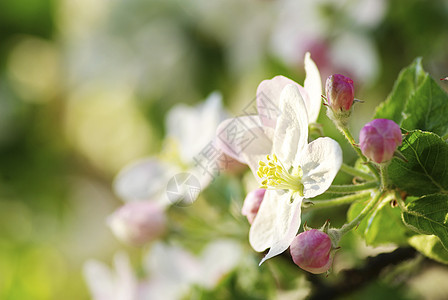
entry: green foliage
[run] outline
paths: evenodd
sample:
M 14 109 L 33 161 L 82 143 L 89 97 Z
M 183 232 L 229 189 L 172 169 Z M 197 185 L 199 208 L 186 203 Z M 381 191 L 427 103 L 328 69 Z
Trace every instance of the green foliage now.
M 396 186 L 411 195 L 421 196 L 436 193 L 448 193 L 448 144 L 435 134 L 428 132 L 424 132 L 417 130 L 408 134 L 404 140 L 402 145 L 399 149 L 408 161 L 406 162 L 396 159 L 393 160 L 388 169 L 389 177 Z
M 426 131 L 430 131 L 442 136 L 446 134 L 448 130 L 448 120 L 446 116 L 448 112 L 448 96 L 446 93 L 428 73 L 424 72 L 421 63 L 421 58 L 417 58 L 412 64 L 401 72 L 394 86 L 393 90 L 386 100 L 376 109 L 375 118 L 384 118 L 393 120 L 404 129 L 409 130 L 419 129 Z
M 419 129 L 433 132 L 441 136 L 445 135 L 448 131 L 448 121 L 447 117 L 448 113 L 448 96 L 444 90 L 427 74 L 424 78 L 422 83 L 408 101 L 404 111 L 405 118 L 401 125 L 405 130 Z
M 433 235 L 415 235 L 409 239 L 409 244 L 422 253 L 428 257 L 442 263 L 448 264 L 448 252 L 443 246 L 439 239 Z
M 376 111 L 374 118 L 380 118 L 391 119 L 400 125 L 403 119 L 402 113 L 405 109 L 406 105 L 425 78 L 425 73 L 423 70 L 421 63 L 421 58 L 417 58 L 410 66 L 401 71 L 397 80 L 394 85 L 393 89 L 387 100 L 379 105 Z
M 355 232 L 365 239 L 367 245 L 378 246 L 383 244 L 394 243 L 398 245 L 406 245 L 410 232 L 403 224 L 401 221 L 401 210 L 397 207 L 391 207 L 388 200 L 381 202 L 376 209 L 366 216 L 355 231 Z M 348 220 L 350 221 L 357 217 L 370 199 L 367 201 L 359 201 L 352 204 L 348 212 Z
M 421 234 L 432 234 L 438 237 L 445 249 L 448 249 L 448 196 L 437 194 L 422 197 L 410 203 L 406 207 L 406 211 L 402 213 L 403 220 L 408 227 Z

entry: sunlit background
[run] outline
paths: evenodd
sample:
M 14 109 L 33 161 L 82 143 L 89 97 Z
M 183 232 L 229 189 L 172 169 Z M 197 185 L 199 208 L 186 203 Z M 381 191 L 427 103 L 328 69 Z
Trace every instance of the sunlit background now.
M 124 165 L 135 159 L 157 153 L 162 149 L 166 112 L 177 103 L 197 104 L 214 91 L 221 91 L 227 110 L 236 115 L 254 98 L 258 83 L 279 73 L 303 83 L 303 59 L 305 52 L 310 51 L 324 79 L 332 73 L 343 73 L 355 81 L 356 97 L 366 102 L 356 107 L 353 127 L 355 132 L 371 118 L 375 106 L 386 98 L 400 69 L 410 64 L 415 57 L 421 56 L 426 70 L 436 79 L 448 76 L 448 1 L 359 0 L 98 0 L 0 0 L 0 299 L 90 299 L 82 271 L 84 261 L 93 258 L 111 265 L 113 254 L 118 250 L 127 250 L 136 266 L 141 249 L 125 246 L 116 240 L 106 225 L 106 219 L 121 203 L 112 190 L 112 179 Z M 193 209 L 210 211 L 224 218 L 229 212 L 213 199 Z M 220 184 L 235 184 L 232 201 L 241 201 L 243 195 L 237 182 L 225 178 L 212 184 L 211 189 L 221 189 Z M 182 223 L 186 213 L 174 211 L 171 216 L 177 225 L 188 226 L 188 222 Z M 414 284 L 415 296 L 424 293 L 426 276 Z M 268 276 L 263 273 L 264 279 L 255 280 L 244 291 L 258 288 Z M 438 269 L 437 278 L 447 278 L 448 270 Z M 263 295 L 254 293 L 252 299 L 263 299 Z M 241 235 L 246 234 L 249 226 L 245 223 Z M 214 198 L 212 190 L 203 197 Z M 327 122 L 322 112 L 319 120 Z M 220 237 L 217 231 L 210 239 Z M 185 243 L 185 247 L 198 247 Z

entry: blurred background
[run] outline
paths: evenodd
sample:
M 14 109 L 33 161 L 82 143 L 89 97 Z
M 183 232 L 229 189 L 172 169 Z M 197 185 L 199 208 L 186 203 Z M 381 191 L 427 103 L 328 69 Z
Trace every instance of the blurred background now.
M 135 264 L 140 250 L 122 245 L 115 239 L 106 225 L 106 217 L 121 204 L 111 188 L 114 176 L 125 164 L 140 157 L 157 153 L 161 150 L 166 112 L 177 103 L 197 104 L 213 91 L 221 91 L 226 108 L 235 116 L 254 98 L 258 82 L 282 73 L 302 84 L 304 78 L 303 57 L 308 50 L 321 71 L 322 80 L 332 73 L 341 73 L 355 80 L 356 97 L 366 102 L 356 107 L 353 125 L 355 136 L 361 126 L 371 118 L 375 106 L 386 98 L 400 70 L 421 55 L 426 70 L 436 79 L 448 76 L 448 1 L 440 0 L 358 0 L 80 0 L 17 0 L 0 2 L 0 299 L 90 299 L 82 273 L 82 264 L 91 257 L 110 264 L 112 255 L 119 249 L 129 252 Z M 219 184 L 235 186 L 233 197 L 241 202 L 244 194 L 236 181 L 224 178 L 213 187 L 220 189 Z M 224 218 L 227 210 L 209 201 L 213 211 Z M 321 113 L 320 120 L 325 123 L 327 118 Z M 414 292 L 419 295 L 418 284 Z

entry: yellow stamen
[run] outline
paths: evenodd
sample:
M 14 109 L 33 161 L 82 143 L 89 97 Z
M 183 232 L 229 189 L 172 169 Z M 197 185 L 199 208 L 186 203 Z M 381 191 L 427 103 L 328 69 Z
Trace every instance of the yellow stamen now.
M 303 172 L 300 166 L 295 167 L 291 170 L 287 170 L 281 162 L 280 162 L 275 154 L 272 154 L 272 156 L 268 155 L 266 156 L 267 160 L 267 163 L 262 161 L 259 162 L 259 168 L 257 172 L 258 176 L 263 179 L 262 184 L 262 188 L 282 189 L 286 189 L 291 190 L 298 193 L 303 197 L 303 187 L 302 180 Z

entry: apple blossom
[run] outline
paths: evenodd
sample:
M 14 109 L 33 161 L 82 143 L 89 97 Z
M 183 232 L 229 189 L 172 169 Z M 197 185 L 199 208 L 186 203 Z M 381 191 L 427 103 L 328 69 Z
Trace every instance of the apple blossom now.
M 303 87 L 294 81 L 286 77 L 280 75 L 268 80 L 265 80 L 260 83 L 257 89 L 257 105 L 260 118 L 263 125 L 274 128 L 276 124 L 277 114 L 268 111 L 269 109 L 263 101 L 267 99 L 273 104 L 277 106 L 279 105 L 279 97 L 284 87 L 289 84 L 295 85 L 299 90 L 307 109 L 309 123 L 315 123 L 319 115 L 321 104 L 322 84 L 320 74 L 314 61 L 312 60 L 309 52 L 305 53 L 304 63 L 306 74 L 306 76 Z
M 148 157 L 132 162 L 123 168 L 116 177 L 114 184 L 114 189 L 117 195 L 125 201 L 135 201 L 148 200 L 157 202 L 164 206 L 173 204 L 168 199 L 165 191 L 168 181 L 180 172 L 186 172 L 195 176 L 199 180 L 201 190 L 211 182 L 212 177 L 204 172 L 194 159 L 208 144 L 214 146 L 215 129 L 224 118 L 225 112 L 222 106 L 221 95 L 213 92 L 206 100 L 195 107 L 190 107 L 183 104 L 176 105 L 168 112 L 166 125 L 167 133 L 166 139 L 171 149 L 166 149 L 165 153 L 172 153 L 167 157 Z
M 360 132 L 359 142 L 362 153 L 368 158 L 378 163 L 382 163 L 391 160 L 397 147 L 402 144 L 402 136 L 400 128 L 394 121 L 386 119 L 375 119 L 364 126 Z
M 250 230 L 249 241 L 254 250 L 261 252 L 270 247 L 269 252 L 260 263 L 285 251 L 293 240 L 301 224 L 301 205 L 304 198 L 312 198 L 325 192 L 331 184 L 342 163 L 342 151 L 337 142 L 329 138 L 319 138 L 308 144 L 308 115 L 306 106 L 298 87 L 294 84 L 287 84 L 279 96 L 279 114 L 274 128 L 268 125 L 264 125 L 259 116 L 248 116 L 240 118 L 236 118 L 241 124 L 242 135 L 254 134 L 258 136 L 250 143 L 242 147 L 241 143 L 231 143 L 231 139 L 226 140 L 228 151 L 233 151 L 235 157 L 248 164 L 254 174 L 260 178 L 261 185 L 267 190 Z M 226 120 L 220 125 L 221 129 L 236 120 Z
M 158 203 L 147 201 L 136 201 L 127 203 L 114 212 L 108 219 L 108 224 L 117 238 L 126 243 L 131 245 L 140 246 L 145 244 L 161 236 L 166 231 L 166 218 L 164 210 Z
M 332 245 L 330 237 L 325 233 L 316 229 L 310 229 L 312 230 L 304 231 L 295 237 L 290 246 L 290 252 L 294 263 L 304 270 L 314 274 L 319 274 L 328 271 L 332 263 L 332 257 L 331 253 Z
M 354 89 L 353 82 L 350 78 L 340 74 L 335 74 L 328 77 L 326 83 L 326 94 L 327 102 L 333 111 L 349 111 L 351 108 L 354 101 Z

